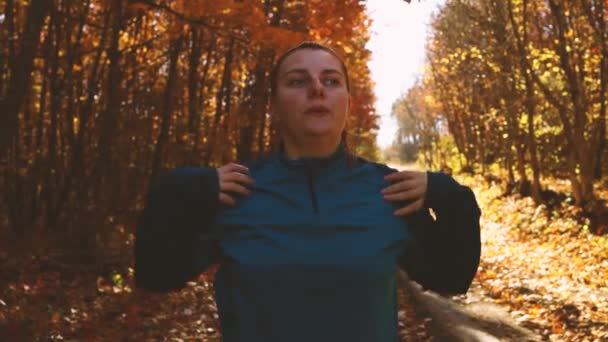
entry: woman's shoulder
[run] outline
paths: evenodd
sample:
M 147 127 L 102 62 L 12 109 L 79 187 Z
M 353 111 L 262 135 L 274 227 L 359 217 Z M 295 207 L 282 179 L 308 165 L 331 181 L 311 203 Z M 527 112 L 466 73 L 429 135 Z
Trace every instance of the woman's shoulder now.
M 169 184 L 186 182 L 187 181 L 194 178 L 212 178 L 216 173 L 216 169 L 211 167 L 199 166 L 181 166 L 171 169 L 161 170 L 157 179 L 157 183 L 164 184 L 169 183 Z
M 380 173 L 384 175 L 397 171 L 397 170 L 393 168 L 387 164 L 380 162 L 372 161 L 360 156 L 353 154 L 349 154 L 349 164 L 359 167 L 363 167 L 368 168 L 376 172 Z
M 213 193 L 218 191 L 218 181 L 216 169 L 209 167 L 191 167 L 193 166 L 181 167 L 182 166 L 171 169 L 161 170 L 158 175 L 154 179 L 148 192 L 149 197 L 154 198 L 177 195 L 182 196 L 198 196 L 199 192 Z

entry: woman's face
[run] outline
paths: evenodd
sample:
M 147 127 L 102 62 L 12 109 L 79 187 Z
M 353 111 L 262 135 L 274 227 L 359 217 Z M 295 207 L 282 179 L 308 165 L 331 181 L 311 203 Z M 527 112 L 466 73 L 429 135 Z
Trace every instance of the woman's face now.
M 346 78 L 339 60 L 329 52 L 323 50 L 301 49 L 292 53 L 283 61 L 278 70 L 277 77 L 276 92 L 272 102 L 272 110 L 274 114 L 278 115 L 283 135 L 288 138 L 294 138 L 298 141 L 302 138 L 319 137 L 339 139 L 344 128 L 349 105 L 349 94 L 347 88 Z

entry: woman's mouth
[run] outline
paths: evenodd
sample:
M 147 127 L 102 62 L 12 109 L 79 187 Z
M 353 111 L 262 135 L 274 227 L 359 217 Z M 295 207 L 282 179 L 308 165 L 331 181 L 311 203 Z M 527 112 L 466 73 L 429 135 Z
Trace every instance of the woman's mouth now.
M 306 108 L 305 114 L 320 116 L 330 113 L 330 111 L 327 107 L 321 106 L 312 106 L 307 109 Z

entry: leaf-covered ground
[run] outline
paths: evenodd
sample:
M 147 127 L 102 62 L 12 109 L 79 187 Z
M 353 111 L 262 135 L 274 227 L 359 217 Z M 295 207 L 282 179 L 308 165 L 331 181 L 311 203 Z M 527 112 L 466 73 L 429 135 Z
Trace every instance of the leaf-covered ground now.
M 550 207 L 544 205 L 536 206 L 530 198 L 521 198 L 517 196 L 502 196 L 500 186 L 483 184 L 480 180 L 464 179 L 464 183 L 473 184 L 482 210 L 482 259 L 479 271 L 469 294 L 457 299 L 464 303 L 480 300 L 503 304 L 519 324 L 541 335 L 547 341 L 608 341 L 608 237 L 589 234 L 589 220 L 580 217 L 578 210 L 569 204 L 569 199 Z M 551 187 L 554 191 L 563 192 L 568 190 L 567 184 L 554 180 Z M 596 189 L 602 198 L 608 198 L 608 189 Z
M 110 253 L 82 254 L 50 249 L 10 252 L 3 247 L 0 252 L 0 341 L 219 341 L 217 316 L 209 278 L 205 276 L 181 291 L 165 295 L 132 292 L 131 249 L 127 247 Z M 465 305 L 474 302 L 491 302 L 505 307 L 519 324 L 552 341 L 608 341 L 608 237 L 589 234 L 587 221 L 578 218 L 577 212 L 566 201 L 550 209 L 535 206 L 530 199 L 514 196 L 502 197 L 499 186 L 489 186 L 477 179 L 463 178 L 463 182 L 474 188 L 483 211 L 482 220 L 483 251 L 481 267 L 469 294 L 454 298 Z M 400 292 L 400 330 L 403 341 L 431 341 L 425 328 L 430 320 L 411 306 L 409 296 Z M 555 182 L 555 191 L 567 190 L 562 183 Z M 598 190 L 603 198 L 608 198 L 608 194 Z
M 36 257 L 7 260 L 6 255 L 1 259 L 3 272 L 0 281 L 4 285 L 0 293 L 0 341 L 195 341 L 220 342 L 216 310 L 211 283 L 203 274 L 197 283 L 190 283 L 188 287 L 180 291 L 167 294 L 134 293 L 129 285 L 133 281 L 127 266 L 123 268 L 124 276 L 114 270 L 108 276 L 102 276 L 83 263 L 79 266 L 72 260 L 65 264 L 62 258 Z M 401 333 L 404 341 L 423 341 L 429 339 L 425 326 L 425 317 L 418 317 L 406 294 L 400 293 L 399 301 L 402 308 L 399 312 Z

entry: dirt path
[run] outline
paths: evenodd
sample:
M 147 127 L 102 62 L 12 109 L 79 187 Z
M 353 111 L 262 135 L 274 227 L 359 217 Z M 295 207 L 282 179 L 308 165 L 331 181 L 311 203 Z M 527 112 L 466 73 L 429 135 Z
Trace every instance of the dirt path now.
M 521 198 L 517 196 L 503 197 L 499 185 L 489 185 L 480 178 L 456 177 L 463 184 L 470 186 L 475 192 L 482 211 L 481 225 L 482 243 L 481 265 L 470 290 L 466 295 L 452 298 L 480 317 L 486 316 L 503 321 L 508 321 L 533 331 L 548 341 L 608 341 L 608 237 L 591 235 L 588 231 L 588 222 L 575 218 L 577 209 L 565 202 L 551 209 L 535 205 L 530 198 Z M 396 170 L 417 169 L 416 165 L 391 164 Z M 568 191 L 563 183 L 554 182 L 553 187 L 560 191 Z M 599 191 L 600 197 L 608 197 L 607 192 Z
M 457 299 L 464 304 L 484 302 L 503 305 L 520 325 L 534 331 L 550 341 L 608 341 L 608 247 L 604 238 L 587 233 L 582 224 L 570 218 L 549 218 L 545 209 L 536 207 L 528 199 L 502 198 L 498 187 L 479 186 L 474 188 L 482 210 L 482 259 L 479 272 L 469 293 Z

